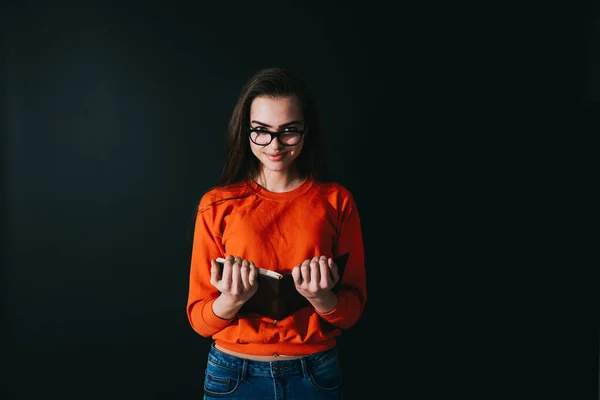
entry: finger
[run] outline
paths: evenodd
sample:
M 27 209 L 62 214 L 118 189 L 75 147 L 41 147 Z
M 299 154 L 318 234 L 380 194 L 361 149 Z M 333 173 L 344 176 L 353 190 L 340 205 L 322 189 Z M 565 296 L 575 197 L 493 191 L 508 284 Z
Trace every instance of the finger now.
M 317 285 L 319 285 L 320 281 L 320 273 L 319 258 L 315 257 L 311 262 L 310 275 L 311 283 L 313 283 Z
M 248 260 L 243 260 L 241 264 L 240 271 L 240 276 L 243 287 L 247 289 L 249 286 L 249 273 L 250 269 Z
M 233 295 L 241 293 L 240 292 L 241 285 L 240 268 L 240 263 L 237 262 L 237 256 L 236 258 L 236 262 L 232 265 L 231 278 L 231 286 L 230 290 Z
M 257 281 L 258 275 L 258 269 L 252 261 L 250 261 L 249 264 L 249 269 L 250 269 L 248 277 L 248 282 L 250 286 L 254 286 Z
M 331 281 L 332 281 L 327 260 L 327 257 L 324 256 L 320 258 L 319 263 L 319 271 L 320 279 L 319 283 L 321 288 L 327 288 Z
M 302 277 L 301 266 L 302 265 L 296 265 L 292 270 L 292 275 L 294 283 L 297 286 L 301 286 L 303 281 Z
M 338 282 L 339 278 L 339 273 L 338 268 L 334 261 L 333 262 L 333 258 L 329 258 L 328 261 L 329 268 L 333 279 L 334 284 Z
M 305 260 L 302 264 L 300 268 L 301 272 L 301 277 L 303 285 L 304 283 L 309 284 L 310 282 L 310 260 Z

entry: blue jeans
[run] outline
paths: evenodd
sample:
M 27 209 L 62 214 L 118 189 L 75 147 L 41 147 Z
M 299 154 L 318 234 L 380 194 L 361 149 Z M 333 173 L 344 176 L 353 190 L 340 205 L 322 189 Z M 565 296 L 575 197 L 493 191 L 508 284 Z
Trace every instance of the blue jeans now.
M 287 400 L 321 399 L 325 400 L 342 399 L 342 380 L 340 364 L 336 348 L 307 356 L 300 359 L 270 362 L 254 361 L 236 357 L 219 351 L 213 344 L 209 352 L 204 382 L 204 399 L 254 399 Z

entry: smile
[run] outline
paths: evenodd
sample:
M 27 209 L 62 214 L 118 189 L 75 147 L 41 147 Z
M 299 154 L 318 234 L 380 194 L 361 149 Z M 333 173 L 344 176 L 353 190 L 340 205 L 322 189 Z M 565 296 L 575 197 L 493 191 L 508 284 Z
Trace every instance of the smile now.
M 273 161 L 277 161 L 281 160 L 286 153 L 279 153 L 275 155 L 265 153 L 265 154 L 269 159 Z

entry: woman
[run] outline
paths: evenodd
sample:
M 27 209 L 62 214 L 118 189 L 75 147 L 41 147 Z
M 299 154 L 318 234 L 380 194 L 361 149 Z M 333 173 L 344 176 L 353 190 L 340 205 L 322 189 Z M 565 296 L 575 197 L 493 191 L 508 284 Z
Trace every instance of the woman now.
M 338 399 L 342 397 L 342 380 L 335 338 L 358 321 L 366 302 L 366 282 L 362 233 L 356 204 L 350 190 L 326 179 L 326 165 L 315 100 L 302 79 L 287 69 L 269 68 L 260 71 L 248 80 L 233 111 L 228 130 L 228 155 L 218 184 L 206 192 L 200 201 L 194 229 L 187 314 L 192 327 L 199 335 L 212 339 L 204 381 L 204 398 L 257 399 Z M 302 296 L 306 303 L 278 320 L 255 311 L 245 310 L 244 306 L 257 292 L 259 286 L 259 267 L 290 275 L 293 279 L 291 290 Z M 333 258 L 348 253 L 343 275 Z M 339 280 L 339 290 L 333 290 Z

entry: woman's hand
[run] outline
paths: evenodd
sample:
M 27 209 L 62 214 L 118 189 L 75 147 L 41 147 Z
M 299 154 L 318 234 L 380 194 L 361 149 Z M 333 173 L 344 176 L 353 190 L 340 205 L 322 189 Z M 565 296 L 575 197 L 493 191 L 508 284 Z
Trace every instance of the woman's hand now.
M 293 279 L 295 284 L 296 290 L 310 302 L 318 312 L 324 313 L 333 310 L 337 304 L 337 297 L 331 290 L 339 280 L 338 268 L 331 257 L 322 256 L 306 260 L 301 264 L 294 267 L 292 271 Z
M 211 260 L 211 276 L 210 281 L 213 286 L 218 289 L 221 294 L 213 304 L 213 310 L 217 316 L 226 319 L 232 319 L 242 306 L 245 303 L 255 294 L 258 288 L 258 280 L 257 282 L 258 269 L 253 262 L 229 255 L 226 259 L 222 267 L 215 260 Z

